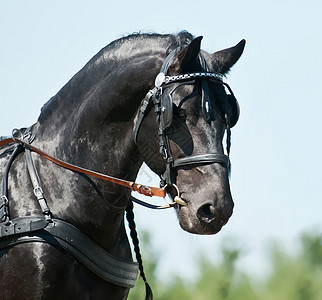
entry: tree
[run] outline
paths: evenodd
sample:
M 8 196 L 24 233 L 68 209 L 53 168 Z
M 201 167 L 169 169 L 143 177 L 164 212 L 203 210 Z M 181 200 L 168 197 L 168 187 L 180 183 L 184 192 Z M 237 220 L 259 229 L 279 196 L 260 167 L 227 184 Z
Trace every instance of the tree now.
M 142 242 L 145 248 L 144 257 L 146 271 L 154 293 L 154 299 L 159 300 L 212 300 L 210 299 L 221 300 L 322 300 L 322 255 L 321 234 L 309 233 L 303 234 L 300 238 L 300 249 L 298 253 L 289 254 L 276 242 L 272 243 L 268 259 L 272 267 L 272 271 L 260 282 L 246 273 L 242 272 L 236 268 L 236 263 L 240 257 L 241 249 L 235 246 L 231 243 L 223 246 L 221 249 L 221 261 L 215 264 L 210 262 L 201 255 L 199 261 L 200 276 L 196 278 L 195 282 L 190 282 L 183 278 L 177 276 L 169 283 L 162 282 L 155 276 L 155 272 L 159 257 L 156 251 L 152 247 L 149 235 L 145 233 Z M 144 299 L 144 286 L 141 279 L 130 294 L 129 300 Z

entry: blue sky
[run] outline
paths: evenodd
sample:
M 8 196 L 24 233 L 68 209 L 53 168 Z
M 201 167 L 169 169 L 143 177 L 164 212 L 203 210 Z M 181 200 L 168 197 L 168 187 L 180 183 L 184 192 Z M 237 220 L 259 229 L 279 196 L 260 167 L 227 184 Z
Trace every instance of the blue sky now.
M 174 33 L 184 29 L 197 36 L 204 35 L 202 49 L 212 52 L 234 45 L 244 37 L 247 41 L 245 52 L 227 78 L 241 106 L 241 119 L 233 130 L 231 159 L 233 166 L 231 184 L 236 207 L 234 214 L 230 221 L 217 236 L 192 236 L 180 230 L 174 212 L 154 212 L 141 208 L 136 208 L 138 229 L 150 229 L 153 235 L 153 245 L 163 252 L 159 276 L 167 278 L 174 270 L 186 276 L 194 276 L 197 251 L 201 249 L 209 259 L 216 261 L 220 245 L 233 241 L 243 248 L 245 253 L 239 267 L 259 274 L 268 269 L 265 253 L 272 239 L 276 239 L 290 251 L 296 249 L 295 239 L 302 231 L 313 230 L 321 232 L 322 225 L 321 214 L 322 190 L 321 186 L 322 150 L 320 127 L 322 105 L 321 72 L 322 68 L 321 1 L 284 0 L 262 1 L 199 1 L 197 6 L 195 1 L 138 1 L 129 3 L 101 1 L 0 1 L 0 102 L 1 106 L 0 135 L 9 135 L 13 128 L 31 125 L 37 120 L 41 106 L 63 86 L 93 55 L 113 40 L 133 32 Z M 139 180 L 156 185 L 159 181 L 144 169 Z

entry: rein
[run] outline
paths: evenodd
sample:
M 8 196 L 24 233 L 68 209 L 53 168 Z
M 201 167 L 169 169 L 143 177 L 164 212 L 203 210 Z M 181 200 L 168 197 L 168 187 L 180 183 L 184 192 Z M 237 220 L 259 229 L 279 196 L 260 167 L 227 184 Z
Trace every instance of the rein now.
M 119 185 L 126 187 L 145 196 L 151 197 L 153 196 L 165 198 L 167 194 L 166 190 L 166 186 L 162 187 L 163 188 L 152 187 L 121 179 L 110 176 L 84 168 L 71 164 L 49 155 L 41 150 L 22 140 L 12 137 L 0 141 L 0 147 L 13 143 L 17 143 L 28 149 L 33 151 L 50 161 L 62 167 L 72 171 L 84 174 L 110 182 Z M 149 204 L 147 205 L 151 208 L 167 208 L 174 207 L 176 203 L 171 203 L 160 207 Z M 143 204 L 143 201 L 139 201 L 138 200 L 139 204 Z M 134 197 L 131 198 L 136 202 Z

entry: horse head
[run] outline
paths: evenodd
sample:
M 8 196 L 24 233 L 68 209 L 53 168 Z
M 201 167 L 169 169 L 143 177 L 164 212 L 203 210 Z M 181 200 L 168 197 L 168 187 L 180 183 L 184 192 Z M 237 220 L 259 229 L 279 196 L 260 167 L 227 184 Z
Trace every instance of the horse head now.
M 239 59 L 243 51 L 245 44 L 244 39 L 234 47 L 211 54 L 199 49 L 202 37 L 197 37 L 189 45 L 177 48 L 170 53 L 164 61 L 157 79 L 152 103 L 137 133 L 137 144 L 143 159 L 151 169 L 161 177 L 162 184 L 167 186 L 168 191 L 173 198 L 179 199 L 176 210 L 181 227 L 188 232 L 199 234 L 214 234 L 220 231 L 223 225 L 227 223 L 232 214 L 234 205 L 230 189 L 229 181 L 230 163 L 229 159 L 230 137 L 230 129 L 237 123 L 239 112 L 239 106 L 229 86 L 221 79 Z M 227 156 L 224 149 L 223 143 L 225 132 L 227 132 Z M 153 106 L 158 118 L 153 113 Z

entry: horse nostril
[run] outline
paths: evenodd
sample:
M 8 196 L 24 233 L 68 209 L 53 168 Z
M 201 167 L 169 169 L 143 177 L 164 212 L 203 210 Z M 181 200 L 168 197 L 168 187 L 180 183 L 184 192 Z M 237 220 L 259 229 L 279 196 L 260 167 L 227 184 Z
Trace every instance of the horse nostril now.
M 209 204 L 204 204 L 198 209 L 197 214 L 198 218 L 203 221 L 207 222 L 211 222 L 215 217 L 215 208 L 213 205 Z

